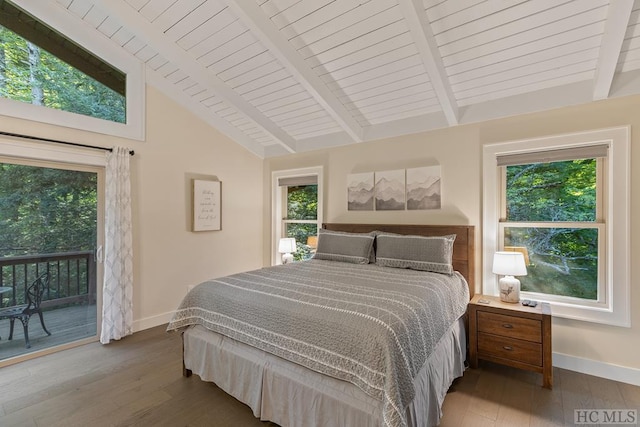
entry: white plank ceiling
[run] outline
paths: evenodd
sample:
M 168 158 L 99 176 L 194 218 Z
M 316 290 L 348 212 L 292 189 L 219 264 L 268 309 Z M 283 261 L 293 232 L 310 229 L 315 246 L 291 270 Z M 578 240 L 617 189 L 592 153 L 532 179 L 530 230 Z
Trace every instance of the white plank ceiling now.
M 640 0 L 94 0 L 49 0 L 97 35 L 108 39 L 146 65 L 148 81 L 258 156 L 267 157 L 371 140 L 631 94 L 640 93 Z

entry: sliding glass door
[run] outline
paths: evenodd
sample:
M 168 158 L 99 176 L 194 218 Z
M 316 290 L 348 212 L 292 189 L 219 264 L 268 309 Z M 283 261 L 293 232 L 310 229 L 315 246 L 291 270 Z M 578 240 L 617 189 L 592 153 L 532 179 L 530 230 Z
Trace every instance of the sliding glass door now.
M 99 167 L 16 159 L 0 157 L 0 361 L 51 348 L 68 346 L 72 342 L 96 339 L 100 298 L 97 283 L 101 272 L 97 258 L 102 240 L 102 207 L 103 169 Z M 40 296 L 33 294 L 33 285 L 39 276 L 47 280 Z M 31 317 L 17 315 L 25 304 L 30 304 Z M 12 337 L 10 327 L 12 318 L 14 325 Z M 28 340 L 23 327 L 27 323 Z

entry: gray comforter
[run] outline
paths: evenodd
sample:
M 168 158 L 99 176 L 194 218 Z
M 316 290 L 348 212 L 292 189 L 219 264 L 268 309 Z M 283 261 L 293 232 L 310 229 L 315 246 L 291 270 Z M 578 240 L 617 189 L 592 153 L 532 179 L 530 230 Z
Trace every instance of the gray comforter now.
M 168 326 L 168 331 L 199 324 L 209 329 L 324 374 L 353 383 L 367 393 L 383 402 L 383 417 L 387 426 L 406 426 L 405 409 L 414 396 L 413 380 L 442 336 L 465 311 L 469 297 L 467 284 L 459 273 L 451 275 L 382 267 L 373 264 L 360 265 L 331 261 L 311 260 L 247 272 L 205 282 L 197 286 L 185 297 Z

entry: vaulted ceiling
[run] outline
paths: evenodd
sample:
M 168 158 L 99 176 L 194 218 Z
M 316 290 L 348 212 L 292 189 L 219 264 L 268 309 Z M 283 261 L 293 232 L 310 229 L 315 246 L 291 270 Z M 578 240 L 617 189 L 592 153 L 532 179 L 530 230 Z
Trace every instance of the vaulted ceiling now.
M 94 0 L 46 0 L 63 9 L 93 36 L 106 38 L 146 66 L 148 81 L 243 146 L 262 157 L 267 157 L 371 140 L 631 94 L 640 93 L 640 0 Z

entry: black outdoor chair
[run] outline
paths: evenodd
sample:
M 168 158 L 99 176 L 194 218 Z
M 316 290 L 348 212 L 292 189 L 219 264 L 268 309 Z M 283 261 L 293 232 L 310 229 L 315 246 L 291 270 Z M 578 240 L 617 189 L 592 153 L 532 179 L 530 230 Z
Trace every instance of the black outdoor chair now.
M 0 319 L 10 319 L 10 334 L 7 340 L 12 340 L 15 320 L 19 319 L 23 325 L 26 348 L 31 348 L 28 335 L 28 326 L 30 317 L 34 314 L 38 313 L 43 330 L 50 336 L 51 334 L 46 328 L 44 323 L 42 311 L 40 307 L 43 295 L 49 285 L 50 277 L 49 271 L 42 274 L 27 288 L 26 297 L 26 304 L 17 305 L 0 309 Z

